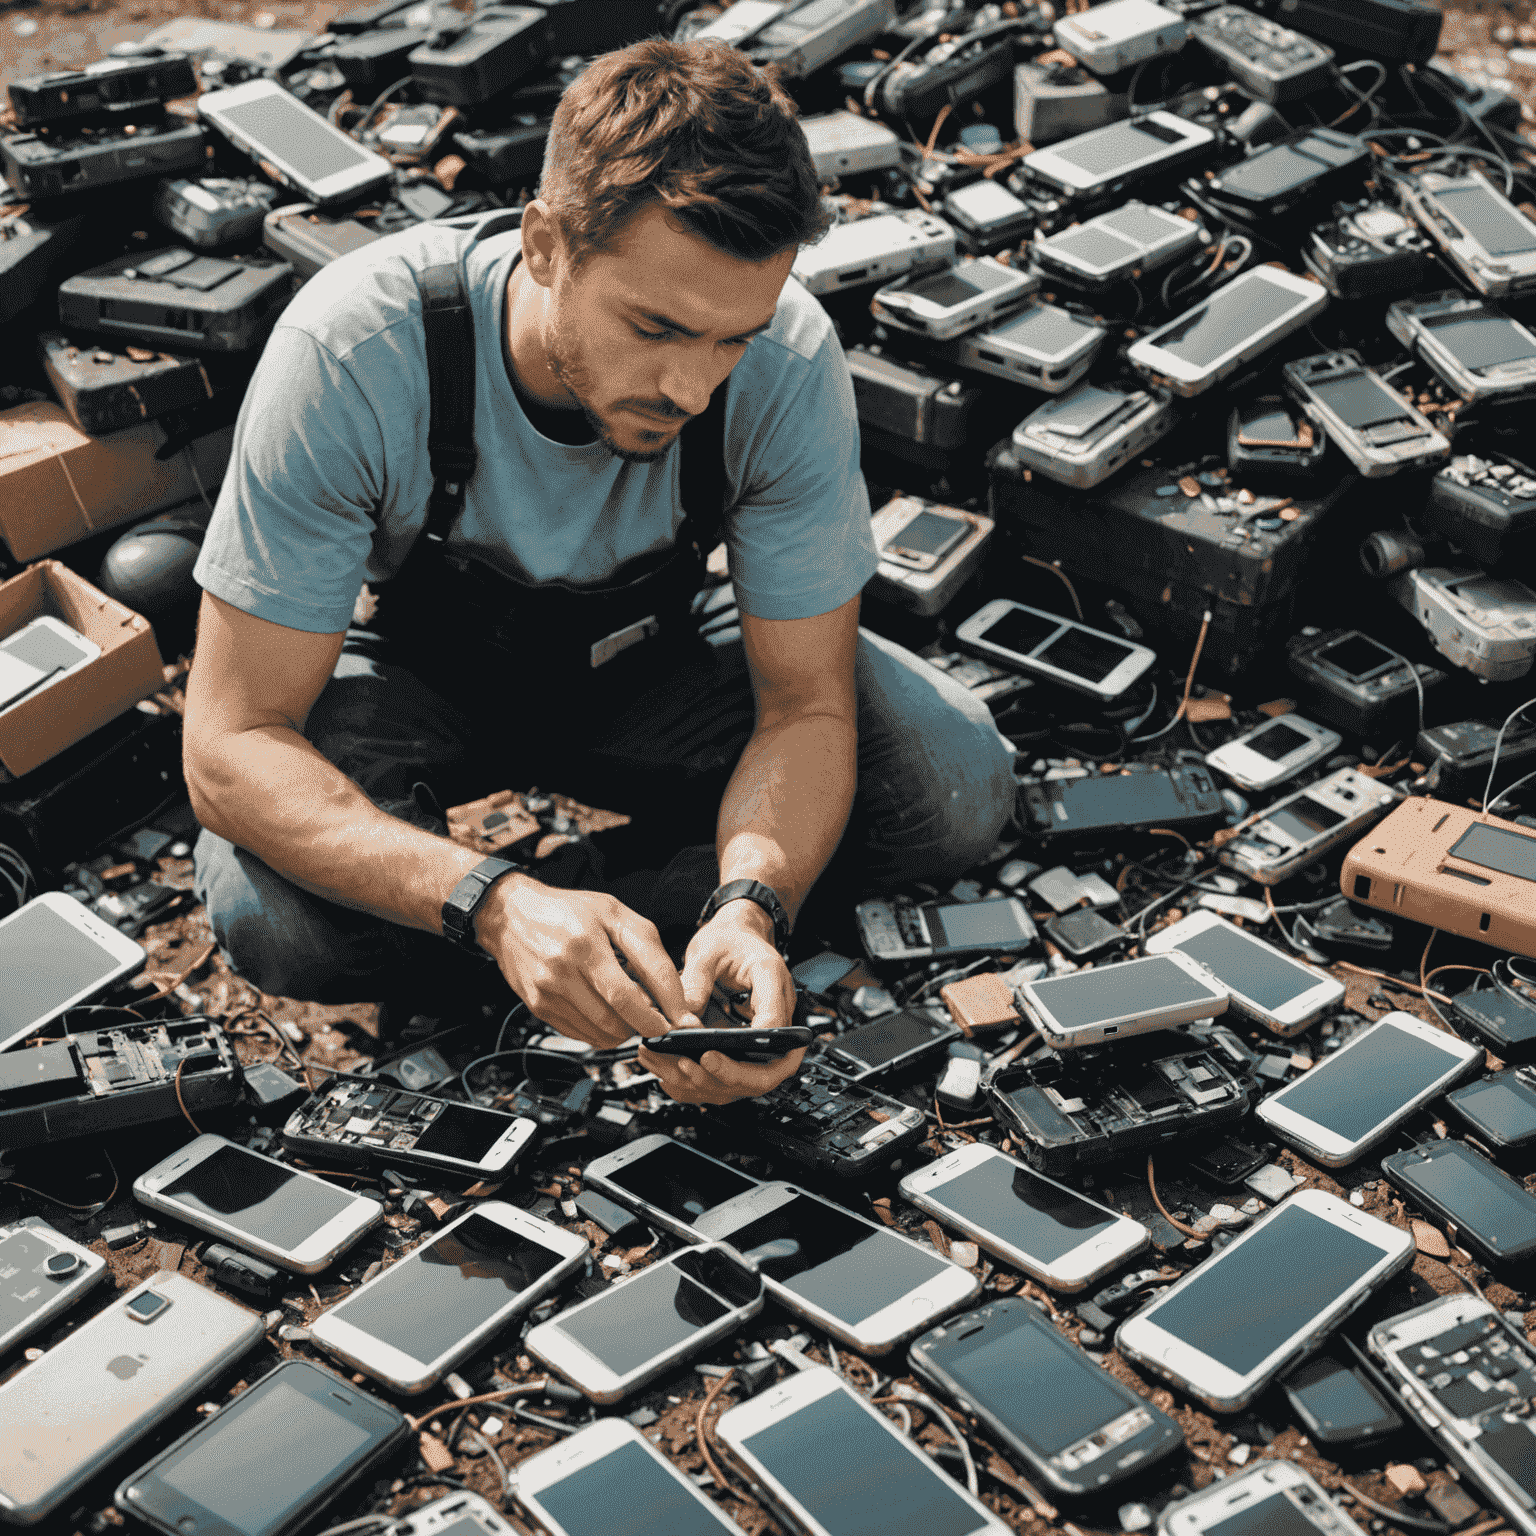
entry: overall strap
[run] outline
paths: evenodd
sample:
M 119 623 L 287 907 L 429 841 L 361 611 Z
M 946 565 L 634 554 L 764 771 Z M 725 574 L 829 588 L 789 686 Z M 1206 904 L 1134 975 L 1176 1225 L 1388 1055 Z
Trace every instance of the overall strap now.
M 682 455 L 679 473 L 681 501 L 685 516 L 677 536 L 678 546 L 692 545 L 701 564 L 720 541 L 727 509 L 728 485 L 725 462 L 725 429 L 729 376 L 714 392 L 704 412 L 684 426 L 680 438 Z

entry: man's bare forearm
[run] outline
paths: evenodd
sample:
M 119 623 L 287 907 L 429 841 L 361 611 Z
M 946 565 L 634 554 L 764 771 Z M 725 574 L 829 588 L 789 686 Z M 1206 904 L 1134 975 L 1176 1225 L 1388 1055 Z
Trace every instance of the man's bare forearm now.
M 439 933 L 441 904 L 458 879 L 480 861 L 478 854 L 385 813 L 292 727 L 263 726 L 188 745 L 186 773 L 195 811 L 203 826 L 250 852 L 299 887 L 344 906 L 414 928 Z
M 760 722 L 743 752 L 723 798 L 717 826 L 717 845 L 722 883 L 749 877 L 773 887 L 792 919 L 841 839 L 853 801 L 857 770 L 857 735 L 854 723 L 835 713 L 807 713 L 770 723 Z

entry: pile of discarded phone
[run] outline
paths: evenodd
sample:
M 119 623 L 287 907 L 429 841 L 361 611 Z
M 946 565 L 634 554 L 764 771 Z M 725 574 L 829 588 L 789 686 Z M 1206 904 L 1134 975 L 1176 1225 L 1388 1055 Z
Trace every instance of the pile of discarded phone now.
M 1437 61 L 1441 12 L 1420 0 L 1108 0 L 1098 5 L 885 0 L 563 0 L 458 11 L 423 0 L 377 0 L 312 34 L 187 17 L 80 70 L 11 81 L 0 149 L 0 949 L 0 1524 L 62 1532 L 145 1526 L 175 1536 L 805 1533 L 1163 1532 L 1163 1536 L 1536 1531 L 1536 1192 L 1536 528 L 1536 461 L 1524 457 L 1536 382 L 1536 173 L 1517 98 Z M 401 228 L 516 209 L 535 187 L 554 103 L 591 56 L 657 32 L 716 39 L 773 68 L 796 101 L 837 222 L 792 268 L 836 324 L 852 376 L 881 559 L 863 617 L 982 699 L 1016 755 L 1017 815 L 1000 845 L 950 890 L 899 889 L 794 942 L 795 1025 L 768 1039 L 733 996 L 680 1049 L 770 1060 L 805 1045 L 802 1069 L 764 1097 L 702 1111 L 672 1102 L 629 1049 L 582 1048 L 512 1008 L 335 1067 L 294 1024 L 146 971 L 146 930 L 192 913 L 177 682 L 198 591 L 189 576 L 250 372 L 286 302 L 306 278 Z

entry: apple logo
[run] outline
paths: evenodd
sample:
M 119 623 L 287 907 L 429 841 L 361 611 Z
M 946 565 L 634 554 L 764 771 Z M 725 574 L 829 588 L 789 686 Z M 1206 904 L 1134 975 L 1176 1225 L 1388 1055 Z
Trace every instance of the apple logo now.
M 131 1379 L 147 1360 L 148 1356 L 119 1355 L 107 1363 L 106 1370 L 117 1378 L 125 1381 Z

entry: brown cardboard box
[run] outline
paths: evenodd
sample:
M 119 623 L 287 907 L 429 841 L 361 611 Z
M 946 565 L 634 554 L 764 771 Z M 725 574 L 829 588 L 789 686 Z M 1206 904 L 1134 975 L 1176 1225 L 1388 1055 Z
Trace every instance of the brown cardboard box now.
M 0 411 L 0 535 L 16 561 L 29 561 L 104 530 L 199 496 L 198 477 L 211 492 L 221 478 L 230 453 L 233 429 L 227 426 L 204 437 L 168 460 L 157 460 L 154 453 L 167 439 L 163 427 L 154 421 L 95 438 L 81 431 L 59 405 L 48 402 L 25 404 Z
M 114 601 L 58 561 L 41 561 L 0 585 L 0 637 L 12 633 L 34 618 L 51 614 L 100 646 L 100 657 L 0 714 L 0 765 L 17 778 L 82 739 L 163 686 L 162 663 L 150 621 Z

